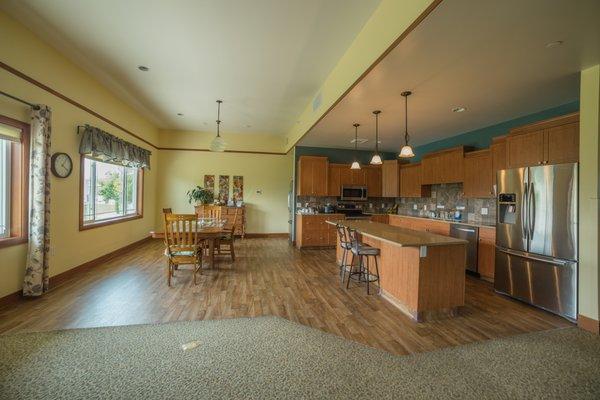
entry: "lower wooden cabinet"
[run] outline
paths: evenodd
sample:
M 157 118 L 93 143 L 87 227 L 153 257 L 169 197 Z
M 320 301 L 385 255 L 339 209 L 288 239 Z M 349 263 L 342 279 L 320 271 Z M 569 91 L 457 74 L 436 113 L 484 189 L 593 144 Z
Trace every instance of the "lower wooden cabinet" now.
M 343 214 L 318 214 L 314 215 L 296 215 L 296 248 L 313 247 L 331 247 L 336 245 L 336 234 L 337 234 L 335 226 L 327 223 L 326 221 L 329 220 L 343 219 L 345 218 Z
M 483 279 L 490 281 L 494 281 L 495 263 L 495 239 L 496 235 L 494 227 L 480 227 L 479 232 L 478 255 L 478 272 Z

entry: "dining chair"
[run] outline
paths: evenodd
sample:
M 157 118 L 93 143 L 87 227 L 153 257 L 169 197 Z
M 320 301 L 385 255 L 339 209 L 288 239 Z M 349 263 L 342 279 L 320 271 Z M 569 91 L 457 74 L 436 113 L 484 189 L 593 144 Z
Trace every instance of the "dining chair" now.
M 168 286 L 171 286 L 171 279 L 174 275 L 174 270 L 180 265 L 193 265 L 193 276 L 194 284 L 196 284 L 196 274 L 201 268 L 202 260 L 197 241 L 197 233 L 198 229 L 197 216 L 194 214 L 180 214 L 164 213 L 165 233 L 165 254 L 167 257 L 168 268 L 167 272 L 168 280 Z
M 234 248 L 235 232 L 238 215 L 238 209 L 236 209 L 233 217 L 231 225 L 227 224 L 227 225 L 224 229 L 224 234 L 218 238 L 215 248 L 218 254 L 230 254 L 232 261 L 235 261 L 235 253 Z M 222 249 L 220 245 L 225 245 L 228 247 L 226 249 Z
M 201 215 L 199 215 L 199 217 L 204 218 L 209 218 L 220 219 L 221 217 L 221 208 L 223 207 L 216 205 L 205 205 L 201 206 Z

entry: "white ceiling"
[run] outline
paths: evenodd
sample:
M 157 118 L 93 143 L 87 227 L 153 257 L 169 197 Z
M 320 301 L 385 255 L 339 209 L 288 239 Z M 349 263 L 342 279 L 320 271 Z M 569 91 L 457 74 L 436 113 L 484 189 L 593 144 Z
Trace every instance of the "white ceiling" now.
M 0 0 L 2 9 L 19 20 L 93 75 L 162 128 L 193 130 L 214 129 L 216 114 L 216 99 L 222 98 L 223 131 L 283 134 L 291 127 L 381 0 L 126 0 L 83 1 L 79 0 Z M 137 65 L 150 66 L 150 71 L 145 73 L 138 71 Z
M 300 145 L 328 147 L 351 148 L 355 122 L 361 123 L 359 136 L 371 139 L 361 148 L 372 148 L 374 144 L 374 118 L 370 111 L 380 108 L 380 148 L 386 151 L 398 151 L 403 140 L 404 124 L 404 100 L 399 94 L 405 90 L 412 90 L 408 105 L 409 129 L 412 144 L 421 145 L 577 100 L 579 95 L 579 70 L 600 63 L 600 1 L 596 0 L 445 0 L 379 64 L 322 120 L 300 141 Z M 546 44 L 557 40 L 564 41 L 563 45 L 547 49 Z M 451 108 L 462 105 L 468 109 L 462 113 L 452 113 Z

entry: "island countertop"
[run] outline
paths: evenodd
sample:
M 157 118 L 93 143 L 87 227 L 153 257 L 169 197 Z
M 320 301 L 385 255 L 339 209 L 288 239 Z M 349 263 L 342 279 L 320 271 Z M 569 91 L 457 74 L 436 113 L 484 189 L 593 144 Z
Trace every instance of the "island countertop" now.
M 363 220 L 335 220 L 333 219 L 326 222 L 335 226 L 338 223 L 350 229 L 354 229 L 364 236 L 370 237 L 374 239 L 381 240 L 397 246 L 404 247 L 436 246 L 457 245 L 463 245 L 468 243 L 466 240 L 420 231 L 394 226 L 388 224 Z

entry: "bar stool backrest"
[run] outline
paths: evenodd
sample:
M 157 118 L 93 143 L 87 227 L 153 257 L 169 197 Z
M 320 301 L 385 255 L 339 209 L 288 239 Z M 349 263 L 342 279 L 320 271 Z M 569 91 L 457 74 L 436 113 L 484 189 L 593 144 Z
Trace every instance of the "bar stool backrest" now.
M 351 247 L 358 251 L 359 246 L 359 242 L 358 233 L 355 229 L 348 228 L 348 234 L 351 245 Z
M 341 244 L 349 243 L 349 240 L 346 229 L 343 225 L 339 224 L 336 224 L 337 234 Z

